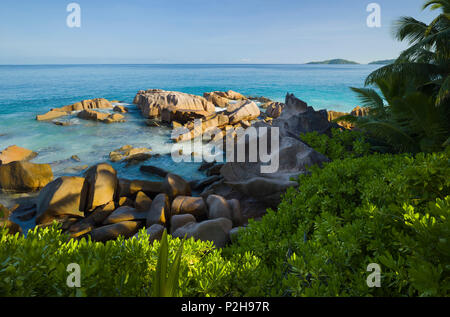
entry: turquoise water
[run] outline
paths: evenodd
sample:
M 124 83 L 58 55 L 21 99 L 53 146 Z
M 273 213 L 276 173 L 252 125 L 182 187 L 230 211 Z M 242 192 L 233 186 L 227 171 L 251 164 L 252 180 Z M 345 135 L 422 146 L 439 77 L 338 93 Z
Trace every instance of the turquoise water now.
M 342 111 L 348 111 L 358 105 L 358 101 L 348 87 L 353 86 L 361 87 L 366 76 L 378 66 L 375 65 L 42 65 L 38 66 L 0 66 L 0 150 L 13 144 L 31 149 L 40 154 L 33 162 L 52 163 L 55 176 L 81 174 L 72 168 L 83 165 L 90 165 L 107 160 L 109 152 L 127 144 L 137 147 L 151 147 L 154 153 L 166 154 L 170 152 L 171 145 L 169 128 L 148 128 L 136 108 L 130 104 L 132 111 L 126 115 L 127 122 L 109 125 L 74 119 L 74 126 L 57 126 L 48 122 L 36 122 L 35 116 L 46 112 L 52 108 L 74 103 L 86 99 L 101 97 L 111 100 L 118 100 L 131 104 L 137 91 L 143 89 L 157 88 L 201 95 L 205 92 L 231 89 L 246 95 L 264 96 L 282 102 L 287 92 L 293 93 L 298 97 L 317 109 L 330 109 Z M 199 164 L 174 164 L 170 157 L 164 155 L 159 158 L 154 158 L 147 162 L 180 174 L 191 180 L 200 178 L 204 175 L 196 171 Z M 139 166 L 126 167 L 121 163 L 114 164 L 121 177 L 146 179 L 150 177 L 139 173 Z M 73 155 L 78 155 L 81 160 L 80 164 L 66 160 Z

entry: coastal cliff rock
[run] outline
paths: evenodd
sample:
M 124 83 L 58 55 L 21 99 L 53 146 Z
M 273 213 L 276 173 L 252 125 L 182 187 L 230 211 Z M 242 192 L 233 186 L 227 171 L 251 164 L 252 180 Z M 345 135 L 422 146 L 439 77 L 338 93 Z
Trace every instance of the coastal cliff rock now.
M 328 132 L 332 125 L 328 120 L 326 111 L 316 111 L 290 93 L 286 97 L 286 102 L 280 117 L 273 120 L 271 125 L 261 121 L 254 124 L 254 128 L 267 127 L 266 131 L 259 131 L 258 135 L 254 135 L 245 140 L 245 162 L 238 162 L 235 154 L 234 161 L 230 161 L 220 167 L 220 173 L 223 179 L 216 182 L 206 188 L 200 196 L 207 197 L 212 194 L 220 195 L 227 199 L 238 199 L 241 204 L 241 211 L 243 216 L 263 214 L 267 207 L 276 207 L 287 188 L 299 185 L 290 179 L 302 173 L 306 173 L 307 167 L 316 164 L 321 164 L 328 161 L 326 157 L 310 148 L 299 139 L 301 133 L 316 131 L 323 133 Z M 271 126 L 279 129 L 279 148 L 271 148 L 270 162 L 280 162 L 273 171 L 262 173 L 262 167 L 269 165 L 260 161 L 249 162 L 250 143 L 258 143 L 260 138 L 266 138 L 270 145 L 271 135 Z M 237 149 L 235 144 L 235 153 Z
M 178 92 L 159 90 L 161 89 L 153 89 L 145 91 L 139 91 L 134 100 L 134 103 L 137 104 L 141 111 L 143 116 L 147 118 L 152 118 L 161 116 L 162 110 L 171 106 L 175 107 L 178 109 L 200 111 L 205 111 L 212 114 L 215 112 L 215 108 L 213 104 L 202 97 Z
M 53 179 L 53 175 L 51 167 L 49 164 L 38 164 L 22 161 L 15 161 L 8 164 L 0 165 L 0 188 L 4 190 L 23 192 L 36 191 L 46 186 Z
M 93 109 L 105 109 L 113 107 L 111 103 L 107 100 L 103 98 L 97 98 L 90 100 L 84 100 L 80 102 L 70 105 L 65 106 L 58 108 L 54 108 L 45 114 L 36 116 L 37 121 L 52 120 L 67 115 L 74 111 L 77 111 Z
M 37 207 L 36 224 L 42 224 L 49 223 L 55 219 L 59 219 L 65 216 L 84 217 L 84 213 L 82 211 L 82 193 L 85 182 L 85 179 L 80 177 L 60 177 L 49 184 L 41 190 L 37 199 Z
M 13 145 L 6 148 L 2 151 L 0 153 L 0 165 L 7 164 L 16 161 L 26 161 L 30 160 L 34 158 L 38 155 L 37 153 L 25 148 L 20 147 L 15 145 Z

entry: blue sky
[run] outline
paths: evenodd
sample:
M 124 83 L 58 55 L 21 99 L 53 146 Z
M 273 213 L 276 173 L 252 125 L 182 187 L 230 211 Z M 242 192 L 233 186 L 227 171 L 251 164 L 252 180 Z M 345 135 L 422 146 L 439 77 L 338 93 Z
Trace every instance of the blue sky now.
M 407 45 L 395 41 L 392 36 L 392 22 L 401 15 L 410 15 L 428 22 L 434 14 L 420 11 L 424 0 L 126 0 L 78 0 L 74 1 L 56 0 L 0 0 L 0 64 L 128 63 L 298 63 L 335 58 L 343 58 L 365 63 L 375 60 L 393 58 Z M 76 1 L 81 7 L 81 28 L 69 28 L 66 24 L 66 5 Z M 373 1 L 381 5 L 382 28 L 368 28 L 366 24 L 368 13 L 365 8 Z

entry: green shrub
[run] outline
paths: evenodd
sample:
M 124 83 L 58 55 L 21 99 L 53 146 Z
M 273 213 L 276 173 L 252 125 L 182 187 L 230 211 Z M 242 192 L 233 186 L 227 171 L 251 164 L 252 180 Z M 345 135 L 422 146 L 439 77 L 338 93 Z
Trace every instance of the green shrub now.
M 362 133 L 355 131 L 342 131 L 339 129 L 332 129 L 332 136 L 330 137 L 325 134 L 320 134 L 317 132 L 306 133 L 301 135 L 301 139 L 311 147 L 315 149 L 315 150 L 333 160 L 358 157 L 368 155 L 370 151 L 370 144 L 367 143 Z
M 247 229 L 238 235 L 238 243 L 226 250 L 230 254 L 251 251 L 264 263 L 257 269 L 272 272 L 263 275 L 259 282 L 261 295 L 326 296 L 412 296 L 449 295 L 450 281 L 450 227 L 449 223 L 450 203 L 450 161 L 448 152 L 430 155 L 419 154 L 415 158 L 404 155 L 383 155 L 379 154 L 353 159 L 338 160 L 328 164 L 322 169 L 313 166 L 311 175 L 300 176 L 298 189 L 289 188 L 276 212 L 271 210 L 260 222 L 252 221 Z M 369 274 L 366 270 L 370 263 L 380 264 L 382 271 L 381 288 L 369 288 L 365 281 Z
M 0 232 L 0 296 L 152 296 L 152 279 L 154 275 L 158 258 L 159 242 L 150 245 L 145 231 L 141 231 L 138 239 L 120 239 L 103 244 L 85 240 L 77 241 L 71 240 L 56 227 L 37 229 L 28 232 L 28 237 L 7 235 L 5 231 Z M 258 276 L 254 276 L 253 269 L 259 265 L 259 260 L 247 252 L 230 260 L 223 257 L 220 250 L 214 249 L 211 242 L 201 242 L 190 239 L 185 241 L 180 266 L 180 296 L 229 296 L 242 294 L 242 288 L 248 288 L 246 282 L 254 284 Z M 69 274 L 66 270 L 70 263 L 79 263 L 81 270 L 81 288 L 69 288 L 66 283 Z M 169 236 L 169 258 L 172 263 L 181 244 L 180 239 L 173 239 Z

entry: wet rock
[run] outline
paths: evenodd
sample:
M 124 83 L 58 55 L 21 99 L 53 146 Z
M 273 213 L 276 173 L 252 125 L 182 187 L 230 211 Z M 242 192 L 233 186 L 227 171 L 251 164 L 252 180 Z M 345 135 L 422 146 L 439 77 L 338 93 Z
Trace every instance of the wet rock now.
M 141 226 L 141 223 L 138 221 L 125 221 L 123 222 L 117 223 L 97 228 L 93 230 L 89 233 L 93 241 L 101 242 L 105 242 L 111 240 L 117 239 L 120 235 L 128 239 L 137 233 Z
M 222 176 L 218 175 L 213 175 L 211 176 L 206 178 L 202 180 L 194 182 L 193 186 L 192 184 L 191 187 L 195 190 L 202 190 L 206 187 L 220 180 Z
M 215 175 L 220 175 L 221 173 L 220 174 L 221 168 L 226 164 L 217 164 L 208 169 L 206 173 L 208 177 Z
M 34 158 L 38 155 L 37 153 L 25 148 L 20 147 L 15 145 L 13 145 L 6 148 L 2 151 L 0 153 L 0 165 L 4 165 L 15 161 L 28 161 Z
M 140 167 L 140 171 L 145 173 L 159 176 L 165 178 L 169 173 L 169 172 L 165 170 L 155 166 L 148 165 L 144 165 Z
M 116 112 L 123 113 L 127 113 L 129 112 L 128 108 L 125 107 L 120 105 L 116 105 L 115 107 L 114 105 L 113 111 Z
M 35 191 L 40 189 L 47 185 L 53 178 L 51 166 L 47 164 L 38 164 L 22 161 L 15 161 L 8 164 L 0 165 L 0 187 L 4 190 L 23 192 Z
M 154 224 L 159 224 L 163 225 L 167 224 L 170 218 L 170 206 L 169 197 L 165 194 L 158 194 L 154 199 L 151 206 L 150 210 L 147 214 L 146 225 L 148 227 Z
M 36 120 L 41 121 L 48 121 L 52 120 L 69 115 L 69 113 L 67 112 L 55 110 L 51 110 L 45 114 L 36 116 Z
M 114 162 L 122 161 L 131 162 L 134 160 L 137 161 L 146 160 L 150 158 L 151 158 L 150 151 L 151 153 L 151 149 L 145 148 L 134 148 L 130 145 L 126 145 L 114 151 L 110 152 L 109 156 L 111 161 Z
M 49 223 L 56 219 L 62 218 L 66 216 L 83 217 L 84 215 L 80 208 L 82 203 L 81 197 L 85 181 L 85 179 L 80 177 L 60 177 L 47 185 L 41 190 L 37 199 L 37 212 L 36 223 L 39 224 Z
M 198 219 L 200 219 L 205 216 L 206 216 L 207 212 L 207 208 L 204 200 L 202 197 L 198 197 L 178 196 L 173 200 L 171 210 L 171 215 L 186 214 L 190 214 L 194 216 Z
M 107 100 L 103 98 L 98 98 L 90 100 L 84 100 L 80 102 L 74 104 L 52 109 L 44 115 L 39 115 L 35 118 L 39 121 L 48 120 L 52 120 L 69 114 L 73 111 L 78 111 L 92 109 L 101 109 L 112 108 L 112 104 Z
M 84 110 L 78 113 L 77 117 L 81 119 L 88 120 L 96 121 L 106 123 L 110 123 L 125 122 L 124 117 L 123 115 L 119 114 L 114 114 L 102 113 L 97 111 L 91 110 Z
M 85 175 L 86 186 L 87 190 L 86 197 L 86 204 L 83 210 L 90 211 L 94 209 L 99 206 L 105 205 L 114 199 L 115 192 L 118 184 L 117 173 L 111 165 L 104 163 L 92 167 L 88 169 Z
M 217 248 L 221 248 L 226 246 L 229 241 L 229 233 L 232 228 L 232 224 L 231 220 L 224 218 L 219 218 L 217 219 L 209 220 L 199 223 L 195 223 L 191 222 L 182 227 L 177 229 L 172 235 L 175 238 L 183 238 L 186 236 L 187 240 L 192 237 L 197 240 L 206 241 L 212 241 Z

